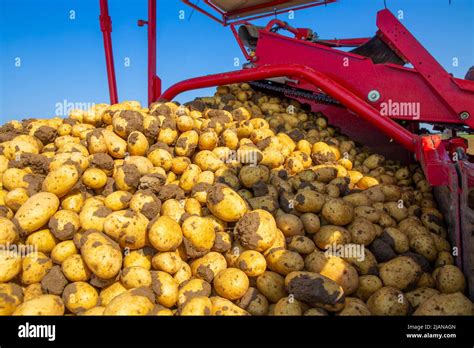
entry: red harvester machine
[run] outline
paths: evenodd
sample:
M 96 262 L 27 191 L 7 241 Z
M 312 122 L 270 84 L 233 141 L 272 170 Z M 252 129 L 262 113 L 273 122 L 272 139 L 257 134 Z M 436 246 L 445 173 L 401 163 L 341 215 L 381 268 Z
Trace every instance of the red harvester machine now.
M 247 81 L 256 88 L 270 90 L 309 105 L 314 112 L 321 112 L 328 116 L 330 123 L 341 128 L 345 134 L 383 153 L 407 162 L 415 160 L 420 162 L 428 181 L 432 185 L 441 210 L 444 214 L 451 243 L 457 250 L 456 262 L 468 278 L 470 297 L 474 300 L 474 166 L 469 159 L 466 139 L 457 136 L 458 132 L 472 132 L 474 125 L 474 84 L 472 67 L 465 79 L 455 78 L 444 69 L 388 9 L 377 12 L 377 32 L 373 38 L 327 40 L 319 39 L 311 29 L 293 27 L 275 17 L 264 27 L 257 27 L 251 24 L 253 20 L 312 7 L 331 4 L 338 0 L 253 0 L 243 1 L 221 0 L 204 0 L 195 4 L 188 0 L 181 1 L 224 26 L 230 27 L 247 61 L 242 70 L 204 76 L 182 81 L 161 92 L 161 81 L 156 74 L 156 0 L 148 0 L 148 21 L 138 20 L 138 26 L 148 26 L 148 103 L 161 99 L 171 100 L 180 93 L 191 90 Z M 108 12 L 107 0 L 100 0 L 100 21 L 103 34 L 111 103 L 118 103 L 111 40 L 111 22 Z M 430 134 L 423 127 L 433 130 L 443 130 L 445 136 Z M 340 50 L 339 47 L 353 47 L 352 51 Z

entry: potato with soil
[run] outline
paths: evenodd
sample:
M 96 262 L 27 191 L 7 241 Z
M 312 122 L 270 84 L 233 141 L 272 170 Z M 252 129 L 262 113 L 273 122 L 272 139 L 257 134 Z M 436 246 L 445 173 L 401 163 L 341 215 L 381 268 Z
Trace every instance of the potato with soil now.
M 278 228 L 284 233 L 286 237 L 289 237 L 297 235 L 304 235 L 304 227 L 303 223 L 296 215 L 290 214 L 283 214 L 276 217 L 276 223 Z
M 225 257 L 221 254 L 217 252 L 211 251 L 202 257 L 194 260 L 190 265 L 193 276 L 197 278 L 203 279 L 210 283 L 211 283 L 216 275 L 221 271 L 227 268 L 227 263 Z
M 315 180 L 319 182 L 321 182 L 327 184 L 331 181 L 337 177 L 338 173 L 337 168 L 333 167 L 334 166 L 322 165 L 318 165 L 313 168 L 313 170 L 315 174 Z
M 179 181 L 179 185 L 183 190 L 187 192 L 191 190 L 197 182 L 200 174 L 201 170 L 198 166 L 194 164 L 190 164 L 186 169 L 181 176 Z
M 365 302 L 370 298 L 370 296 L 378 290 L 383 287 L 383 284 L 379 277 L 372 275 L 364 275 L 359 278 L 359 286 L 357 290 L 354 294 L 354 296 L 360 299 Z
M 180 225 L 174 220 L 167 216 L 159 216 L 153 223 L 149 229 L 148 238 L 152 246 L 159 251 L 170 251 L 175 250 L 181 245 L 183 238 L 183 234 Z
M 11 315 L 22 302 L 24 298 L 22 289 L 19 285 L 12 283 L 2 283 L 0 286 L 0 315 L 2 316 Z
M 316 248 L 315 244 L 309 237 L 303 236 L 292 236 L 288 245 L 288 249 L 292 251 L 295 251 L 301 255 L 306 255 L 312 253 L 315 249 Z
M 239 173 L 239 179 L 243 186 L 247 188 L 251 188 L 259 182 L 268 182 L 270 173 L 268 168 L 263 165 L 247 165 L 242 167 Z
M 65 308 L 63 302 L 59 296 L 46 294 L 48 295 L 41 295 L 32 299 L 26 301 L 21 304 L 17 307 L 13 313 L 14 316 L 36 316 L 41 315 L 48 316 L 59 316 L 64 315 Z
M 363 218 L 368 220 L 372 222 L 373 223 L 378 223 L 378 222 L 380 218 L 380 213 L 374 208 L 370 206 L 356 206 L 354 209 L 354 217 L 357 218 Z
M 399 290 L 393 287 L 382 287 L 370 296 L 367 302 L 367 306 L 372 315 L 381 316 L 404 316 L 409 314 L 410 308 L 410 304 L 408 300 L 403 293 Z
M 346 297 L 346 303 L 344 309 L 337 313 L 336 315 L 343 316 L 370 316 L 371 314 L 364 301 L 363 301 L 358 298 L 350 297 Z
M 309 234 L 313 234 L 318 232 L 320 228 L 320 220 L 318 216 L 318 215 L 311 213 L 305 213 L 299 217 L 302 222 L 304 227 L 305 232 Z
M 67 240 L 69 241 L 64 241 L 57 244 L 55 246 L 52 251 L 51 250 L 50 256 L 53 262 L 57 264 L 61 264 L 70 256 L 78 253 L 78 251 L 75 245 L 73 240 Z
M 115 211 L 107 216 L 104 222 L 104 232 L 114 240 L 117 241 L 122 248 L 126 247 L 133 250 L 143 248 L 146 243 L 146 236 L 147 226 L 149 222 L 145 216 L 130 209 L 126 210 Z
M 179 285 L 178 294 L 178 298 L 177 303 L 179 308 L 186 303 L 186 302 L 195 297 L 209 297 L 211 293 L 211 285 L 203 279 L 194 278 L 184 282 Z
M 81 173 L 78 169 L 75 164 L 66 164 L 53 171 L 50 171 L 44 180 L 42 186 L 43 191 L 52 193 L 59 197 L 63 196 L 70 191 L 72 187 L 76 184 L 79 179 Z M 100 173 L 103 175 L 97 178 L 99 179 L 94 181 L 95 184 L 100 184 L 105 185 L 106 178 L 103 172 Z M 87 178 L 92 178 L 92 175 L 87 174 L 86 179 L 87 183 L 92 183 L 92 180 L 88 181 Z
M 120 271 L 122 264 L 122 254 L 119 246 L 106 235 L 92 230 L 85 233 L 84 234 L 81 239 L 81 246 L 80 248 L 81 254 L 88 268 L 98 277 L 104 279 L 110 279 L 116 276 Z
M 179 254 L 179 251 L 171 251 L 169 252 L 159 252 L 155 254 L 152 258 L 151 262 L 154 269 L 168 273 L 172 275 L 176 273 L 181 268 L 183 261 Z
M 416 310 L 419 306 L 433 296 L 439 294 L 439 291 L 436 290 L 431 288 L 424 287 L 420 287 L 412 291 L 405 293 L 405 295 L 410 302 L 411 306 Z
M 312 306 L 321 307 L 329 311 L 338 311 L 345 307 L 345 297 L 343 289 L 334 281 L 324 276 L 317 273 L 304 271 L 298 271 L 288 274 L 285 278 L 285 286 L 288 293 L 293 295 L 295 299 L 307 303 L 312 304 Z
M 151 222 L 156 216 L 158 216 L 161 209 L 161 202 L 154 193 L 150 190 L 140 190 L 136 191 L 129 201 L 129 207 L 133 210 L 142 214 Z
M 397 202 L 386 202 L 388 203 L 384 203 L 384 210 L 393 218 L 398 222 L 402 221 L 403 220 L 408 217 L 408 210 L 404 205 Z
M 319 231 L 314 235 L 313 239 L 315 243 L 318 248 L 324 250 L 334 245 L 342 245 L 347 244 L 351 242 L 351 235 L 349 231 L 343 227 L 339 226 L 331 225 L 326 225 L 321 227 Z
M 341 258 L 336 256 L 332 256 L 318 250 L 306 256 L 304 261 L 306 270 L 320 274 L 334 281 L 342 287 L 346 295 L 350 295 L 356 291 L 359 285 L 359 278 L 356 269 L 347 262 Z
M 42 229 L 31 234 L 26 238 L 25 243 L 27 245 L 31 245 L 39 251 L 48 254 L 52 251 L 58 241 L 56 239 L 49 229 Z
M 150 315 L 153 310 L 155 301 L 153 292 L 148 288 L 142 287 L 129 290 L 122 293 L 115 297 L 105 306 L 104 315 L 121 315 L 119 316 L 128 315 L 141 316 Z
M 465 277 L 459 268 L 453 265 L 446 265 L 436 269 L 433 275 L 436 284 L 436 288 L 442 293 L 448 294 L 452 293 L 459 292 L 463 293 L 465 289 L 466 285 Z
M 239 241 L 244 247 L 261 252 L 266 250 L 271 247 L 276 238 L 277 232 L 277 228 L 275 220 L 271 214 L 264 210 L 258 209 L 244 215 L 237 223 L 235 229 Z
M 39 252 L 31 252 L 23 258 L 22 264 L 22 268 L 21 279 L 22 284 L 29 285 L 35 283 L 39 283 L 48 272 L 53 266 L 52 260 L 43 253 Z
M 402 254 L 409 251 L 410 248 L 409 243 L 409 238 L 402 232 L 396 228 L 388 227 L 383 230 L 383 232 L 381 236 L 382 240 L 386 241 L 398 254 Z
M 41 192 L 32 196 L 19 208 L 14 217 L 14 221 L 16 221 L 21 229 L 27 233 L 33 232 L 39 229 L 43 226 L 48 223 L 49 219 L 55 214 L 59 207 L 60 202 L 56 195 L 48 192 Z
M 406 256 L 400 256 L 381 264 L 379 270 L 380 276 L 385 286 L 393 287 L 400 290 L 409 290 L 415 287 L 422 272 L 421 266 L 414 260 L 410 257 Z
M 273 315 L 278 316 L 301 316 L 303 312 L 302 307 L 302 306 L 299 301 L 296 300 L 291 296 L 288 297 L 285 297 L 279 300 L 275 305 L 272 316 Z
M 27 189 L 20 187 L 14 189 L 9 191 L 4 198 L 4 204 L 9 208 L 14 211 L 16 211 L 27 201 L 29 197 Z
M 430 234 L 426 233 L 420 233 L 413 236 L 414 237 L 409 237 L 410 243 L 410 249 L 419 254 L 431 262 L 435 261 L 437 257 L 438 251 L 437 253 L 436 245 L 433 238 Z
M 343 226 L 349 224 L 353 220 L 354 212 L 353 206 L 345 201 L 341 199 L 331 199 L 325 203 L 322 209 L 322 216 L 331 224 L 339 226 Z
M 72 282 L 77 282 L 81 281 L 85 282 L 89 280 L 91 275 L 91 271 L 90 270 L 81 256 L 81 255 L 76 253 L 71 255 L 64 260 L 61 265 L 62 272 L 67 279 Z
M 113 177 L 115 185 L 119 190 L 128 191 L 135 191 L 138 186 L 140 182 L 141 173 L 139 171 L 136 165 L 132 164 L 124 164 L 115 169 Z
M 246 202 L 233 190 L 229 187 L 223 184 L 215 184 L 209 189 L 207 196 L 207 206 L 211 213 L 220 219 L 227 222 L 233 222 L 237 221 L 244 216 L 248 209 Z
M 316 213 L 320 212 L 322 208 L 325 203 L 324 195 L 307 188 L 305 189 L 298 190 L 294 198 L 293 204 L 295 209 L 300 212 L 305 213 Z
M 112 210 L 104 205 L 100 202 L 96 202 L 92 203 L 85 203 L 79 215 L 80 223 L 82 230 L 95 230 L 103 233 L 104 223 L 108 215 L 112 213 Z
M 252 315 L 259 316 L 267 315 L 269 308 L 268 299 L 262 294 L 254 287 L 249 287 L 247 291 L 242 298 L 239 299 L 236 304 L 243 309 Z
M 360 207 L 370 207 L 372 204 L 372 202 L 368 195 L 363 192 L 355 192 L 357 193 L 352 193 L 343 197 L 342 199 L 347 202 L 353 205 L 356 209 Z
M 177 303 L 179 294 L 178 289 L 178 284 L 173 277 L 169 274 L 165 272 L 159 271 L 151 271 L 152 289 L 155 296 L 156 303 L 157 303 L 167 308 L 172 308 Z
M 228 268 L 221 271 L 214 277 L 213 284 L 214 288 L 218 295 L 227 299 L 232 300 L 236 300 L 241 298 L 245 294 L 248 289 L 249 285 L 249 280 L 247 276 L 244 272 L 239 269 L 235 268 Z
M 207 297 L 194 297 L 188 301 L 181 307 L 179 311 L 179 315 L 184 316 L 189 316 L 187 315 L 196 316 L 204 316 L 211 315 L 212 309 L 212 304 L 211 300 Z
M 269 269 L 282 275 L 286 275 L 294 271 L 301 271 L 304 267 L 304 261 L 301 255 L 296 252 L 281 248 L 272 248 L 265 257 Z
M 257 288 L 270 302 L 275 303 L 279 300 L 287 295 L 285 287 L 285 278 L 279 274 L 275 272 L 270 271 L 266 271 L 258 277 L 256 282 Z
M 249 315 L 249 313 L 236 305 L 228 299 L 218 296 L 214 296 L 210 298 L 212 305 L 212 315 L 221 316 L 236 316 Z
M 130 192 L 118 190 L 107 195 L 104 201 L 105 206 L 113 211 L 124 210 L 128 208 L 130 200 L 131 200 L 133 196 Z
M 205 255 L 211 249 L 214 244 L 215 238 L 215 233 L 212 222 L 208 219 L 204 217 L 194 216 L 190 216 L 182 223 L 182 230 L 184 238 L 183 241 L 187 255 L 191 257 L 197 257 Z
M 149 147 L 149 143 L 144 134 L 139 131 L 134 131 L 129 134 L 129 135 L 127 139 L 127 149 L 130 155 L 133 156 L 145 156 L 146 153 Z
M 472 316 L 474 313 L 472 302 L 461 293 L 457 291 L 456 293 L 446 294 L 435 294 L 419 305 L 418 309 L 412 314 L 415 316 L 425 315 L 423 316 L 457 315 Z
M 75 282 L 67 285 L 64 289 L 62 296 L 64 304 L 67 309 L 73 313 L 77 314 L 84 311 L 91 309 L 97 305 L 99 300 L 99 296 L 95 288 L 89 284 L 84 282 Z
M 70 210 L 58 210 L 50 219 L 48 225 L 52 233 L 55 237 L 61 241 L 72 239 L 73 236 L 81 227 L 79 215 L 75 212 Z
M 142 267 L 136 266 L 128 267 L 123 269 L 121 273 L 120 280 L 124 287 L 127 289 L 143 287 L 143 286 L 147 287 L 151 286 L 152 282 L 152 278 L 150 273 L 148 269 Z
M 372 243 L 372 242 L 376 237 L 376 231 L 375 227 L 371 221 L 367 219 L 359 217 L 356 217 L 352 222 L 347 228 L 351 234 L 351 241 L 356 244 L 368 245 Z

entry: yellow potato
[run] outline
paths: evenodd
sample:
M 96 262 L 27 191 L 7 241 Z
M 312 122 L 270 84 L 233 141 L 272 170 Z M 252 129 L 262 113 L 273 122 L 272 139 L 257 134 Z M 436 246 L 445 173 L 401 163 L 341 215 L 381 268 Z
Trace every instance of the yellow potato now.
M 66 258 L 61 264 L 63 274 L 68 280 L 72 282 L 87 281 L 90 279 L 91 272 L 83 259 L 79 254 L 75 253 Z
M 110 279 L 117 275 L 120 270 L 122 263 L 122 254 L 120 248 L 104 234 L 95 231 L 91 231 L 83 235 L 81 239 L 81 246 L 80 250 L 83 258 L 86 264 L 91 271 L 100 278 L 105 279 Z
M 64 315 L 65 308 L 63 302 L 59 296 L 53 295 L 42 295 L 24 302 L 17 307 L 13 314 L 15 316 L 31 316 L 44 315 L 57 316 Z
M 41 192 L 30 197 L 17 211 L 14 218 L 18 223 L 19 227 L 27 233 L 33 232 L 45 225 L 58 209 L 60 203 L 57 196 L 48 192 Z
M 10 219 L 4 217 L 0 217 L 0 245 L 14 244 L 18 237 L 18 232 L 16 226 L 12 223 Z
M 76 314 L 94 308 L 97 304 L 98 306 L 99 296 L 95 288 L 89 284 L 84 282 L 75 282 L 67 285 L 64 290 L 62 297 L 65 305 L 68 310 Z
M 15 310 L 23 301 L 24 297 L 23 292 L 20 286 L 16 284 L 10 283 L 2 283 L 0 286 L 0 315 L 4 316 L 12 314 Z
M 47 257 L 44 253 L 38 252 L 32 252 L 27 255 L 23 258 L 22 267 L 21 282 L 26 285 L 40 282 L 43 278 L 53 266 L 52 260 Z
M 79 180 L 80 174 L 76 165 L 72 164 L 66 164 L 59 167 L 59 168 L 49 172 L 43 182 L 42 190 L 54 194 L 59 197 L 66 195 L 77 182 Z
M 153 293 L 150 289 L 143 287 L 139 288 L 135 288 L 122 293 L 112 299 L 105 307 L 103 315 L 131 315 L 140 316 L 149 315 L 152 313 L 154 306 L 154 298 Z
M 212 186 L 207 195 L 207 207 L 215 216 L 222 220 L 229 222 L 234 222 L 239 220 L 247 211 L 247 206 L 244 200 L 233 190 L 227 186 L 222 184 L 217 184 Z
M 130 209 L 128 210 L 122 210 L 113 212 L 107 216 L 104 222 L 104 232 L 113 239 L 119 243 L 121 247 L 126 247 L 132 249 L 139 249 L 145 246 L 146 242 L 146 233 L 148 221 L 145 216 Z

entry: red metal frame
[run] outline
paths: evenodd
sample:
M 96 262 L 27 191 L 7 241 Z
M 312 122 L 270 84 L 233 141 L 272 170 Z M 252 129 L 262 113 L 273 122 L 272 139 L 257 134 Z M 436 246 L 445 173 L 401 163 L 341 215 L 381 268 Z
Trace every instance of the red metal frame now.
M 156 62 L 157 58 L 156 47 L 156 0 L 148 0 L 148 20 L 139 20 L 137 25 L 142 26 L 147 25 L 148 47 L 148 72 L 147 76 L 148 84 L 148 103 L 151 104 L 152 102 L 157 100 L 161 93 L 161 80 L 156 73 Z M 108 0 L 100 0 L 100 26 L 103 33 L 104 48 L 106 61 L 110 99 L 110 103 L 114 104 L 118 103 L 118 99 L 116 81 L 111 35 L 112 27 L 111 20 L 108 9 Z
M 316 3 L 308 4 L 284 9 L 253 16 L 247 16 L 243 15 L 242 18 L 236 19 L 231 19 L 230 17 L 260 9 L 263 7 L 261 6 L 253 6 L 239 10 L 228 12 L 224 12 L 208 0 L 204 0 L 203 2 L 214 10 L 220 17 L 220 18 L 196 4 L 192 3 L 191 0 L 180 0 L 185 4 L 191 7 L 197 11 L 203 14 L 222 25 L 225 26 L 232 24 L 237 24 L 244 20 L 250 21 L 284 13 L 305 9 L 337 2 L 337 0 L 326 0 Z M 275 0 L 273 5 L 277 5 L 288 2 L 288 0 Z M 266 4 L 263 8 L 270 6 Z
M 230 25 L 230 27 L 235 38 L 243 54 L 248 61 L 252 61 L 254 57 L 249 54 L 240 37 L 236 28 L 236 23 L 235 25 L 234 23 Z M 245 21 L 243 22 L 240 23 L 242 24 L 250 24 L 249 22 Z
M 108 4 L 107 0 L 100 0 L 100 14 L 99 18 L 100 22 L 100 27 L 103 34 L 103 38 L 105 55 L 107 72 L 109 89 L 110 101 L 111 104 L 115 104 L 118 103 L 118 97 L 114 65 L 114 64 L 111 35 L 112 29 L 112 25 L 108 10 Z
M 392 64 L 374 64 L 370 58 L 365 57 L 331 48 L 317 42 L 316 43 L 283 36 L 265 29 L 259 30 L 259 38 L 252 62 L 254 67 L 262 67 L 275 64 L 292 63 L 308 66 L 325 74 L 350 90 L 360 98 L 367 99 L 370 92 L 377 89 L 381 98 L 371 103 L 378 110 L 390 103 L 416 103 L 420 108 L 419 118 L 412 115 L 391 115 L 390 117 L 401 120 L 434 123 L 464 124 L 474 128 L 474 117 L 460 119 L 460 114 L 465 111 L 474 116 L 474 82 L 455 78 L 449 75 L 420 44 L 396 19 L 388 10 L 381 10 L 378 15 L 379 35 L 390 45 L 402 52 L 401 55 L 414 65 L 414 69 Z M 315 91 L 314 86 L 301 82 L 297 84 L 288 83 L 295 87 Z M 395 38 L 395 30 L 402 34 Z
M 148 20 L 139 20 L 137 25 L 142 26 L 147 25 L 148 47 L 148 76 L 147 74 L 148 82 L 148 104 L 150 104 L 156 100 L 157 100 L 161 93 L 161 79 L 157 76 L 156 72 L 157 68 L 156 66 L 157 56 L 156 47 L 157 49 L 156 34 L 156 0 L 148 0 Z
M 464 94 L 463 88 L 456 81 L 436 60 L 397 19 L 389 10 L 381 10 L 377 16 L 377 25 L 379 29 L 379 34 L 389 46 L 404 57 L 406 61 L 411 62 L 415 69 L 425 80 L 431 89 L 431 93 L 437 94 L 443 102 L 447 104 L 449 109 L 458 117 L 463 112 L 470 110 L 474 117 L 474 86 L 473 82 L 469 92 Z M 474 121 L 467 122 L 471 129 L 474 125 Z
M 304 40 L 308 38 L 311 32 L 309 29 L 301 28 L 295 28 L 291 26 L 287 23 L 277 19 L 273 19 L 275 20 L 270 21 L 265 28 L 266 31 L 270 31 L 276 24 L 281 28 L 286 30 L 294 34 L 296 39 Z M 317 42 L 322 45 L 330 47 L 352 47 L 359 46 L 367 42 L 371 38 L 352 38 L 350 39 L 317 40 Z M 251 23 L 243 20 L 230 24 L 231 30 L 243 54 L 248 61 L 252 61 L 257 60 L 255 56 L 249 54 L 236 28 L 237 25 L 251 25 Z

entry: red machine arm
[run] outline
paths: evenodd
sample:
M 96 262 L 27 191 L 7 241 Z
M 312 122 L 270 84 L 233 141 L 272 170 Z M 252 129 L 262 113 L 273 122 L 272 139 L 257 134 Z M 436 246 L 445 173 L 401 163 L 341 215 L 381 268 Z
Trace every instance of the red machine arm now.
M 378 111 L 344 87 L 325 75 L 311 68 L 295 64 L 290 64 L 286 65 L 272 65 L 238 71 L 212 75 L 186 80 L 178 83 L 172 86 L 160 96 L 167 100 L 171 100 L 177 95 L 185 91 L 215 86 L 263 79 L 282 76 L 290 76 L 294 79 L 302 79 L 320 89 L 340 102 L 365 120 L 376 126 L 388 136 L 392 138 L 403 146 L 409 151 L 414 152 L 415 148 L 416 136 L 389 118 L 381 116 Z

